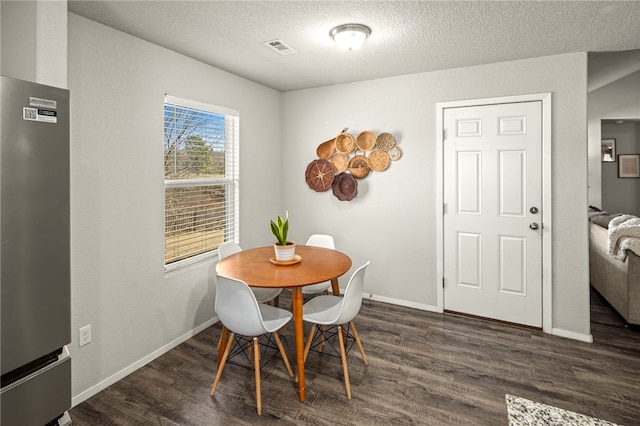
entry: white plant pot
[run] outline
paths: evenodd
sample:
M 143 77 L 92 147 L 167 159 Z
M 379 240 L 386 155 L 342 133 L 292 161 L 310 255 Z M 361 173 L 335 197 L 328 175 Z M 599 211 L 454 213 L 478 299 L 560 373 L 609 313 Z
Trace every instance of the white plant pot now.
M 277 243 L 274 244 L 274 248 L 276 260 L 280 261 L 284 261 L 293 260 L 295 256 L 295 249 L 296 245 L 295 242 L 288 241 L 286 246 L 282 246 Z

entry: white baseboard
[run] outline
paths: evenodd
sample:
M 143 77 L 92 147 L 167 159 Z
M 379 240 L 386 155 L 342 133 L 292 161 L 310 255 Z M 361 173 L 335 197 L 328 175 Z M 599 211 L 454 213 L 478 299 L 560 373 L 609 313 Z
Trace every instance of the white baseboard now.
M 589 334 L 576 333 L 576 332 L 564 330 L 562 329 L 552 328 L 551 333 L 553 335 L 580 341 L 588 343 L 593 343 L 593 336 Z
M 363 299 L 366 299 L 396 305 L 427 311 L 434 312 L 440 312 L 436 306 L 424 304 L 416 303 L 408 301 L 374 295 L 369 293 L 363 293 Z
M 371 294 L 365 293 L 362 298 L 376 301 L 418 309 L 431 312 L 442 313 L 437 306 L 415 303 Z M 593 343 L 593 336 L 589 334 L 584 334 L 557 328 L 552 328 L 550 334 L 561 337 L 580 341 L 588 343 Z
M 72 398 L 72 407 L 76 406 L 140 368 L 184 342 L 210 326 L 218 322 L 217 316 L 194 328 L 160 348 L 136 362 L 130 365 L 81 393 Z

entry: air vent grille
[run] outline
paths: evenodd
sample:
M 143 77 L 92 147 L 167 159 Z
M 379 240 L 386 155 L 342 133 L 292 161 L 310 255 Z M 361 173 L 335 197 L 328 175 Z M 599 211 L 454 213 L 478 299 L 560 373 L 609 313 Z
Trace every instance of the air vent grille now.
M 277 52 L 282 55 L 288 55 L 298 53 L 298 51 L 283 41 L 278 39 L 264 42 L 264 44 Z

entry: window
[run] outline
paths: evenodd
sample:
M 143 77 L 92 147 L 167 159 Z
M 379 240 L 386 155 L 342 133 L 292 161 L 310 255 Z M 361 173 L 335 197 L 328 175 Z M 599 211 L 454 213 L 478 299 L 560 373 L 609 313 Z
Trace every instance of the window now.
M 238 241 L 239 181 L 238 165 L 239 137 L 239 116 L 237 112 L 229 109 L 182 99 L 166 95 L 164 107 L 164 173 L 165 195 L 165 267 L 176 266 L 190 260 L 194 261 L 210 254 L 226 241 Z

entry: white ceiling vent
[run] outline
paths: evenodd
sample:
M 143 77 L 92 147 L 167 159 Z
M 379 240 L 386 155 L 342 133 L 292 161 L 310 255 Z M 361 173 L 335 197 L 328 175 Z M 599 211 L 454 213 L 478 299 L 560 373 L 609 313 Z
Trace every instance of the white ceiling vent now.
M 276 51 L 282 55 L 288 55 L 297 53 L 299 52 L 283 41 L 278 39 L 270 41 L 264 42 L 265 45 Z

